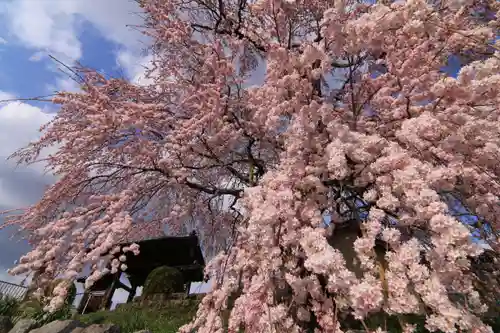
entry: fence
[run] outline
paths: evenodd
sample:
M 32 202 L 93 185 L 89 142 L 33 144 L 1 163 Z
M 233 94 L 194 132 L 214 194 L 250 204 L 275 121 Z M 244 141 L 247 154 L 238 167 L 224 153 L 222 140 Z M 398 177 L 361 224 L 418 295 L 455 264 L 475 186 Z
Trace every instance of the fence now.
M 6 296 L 15 298 L 21 300 L 24 298 L 27 292 L 27 287 L 19 285 L 4 281 L 0 281 L 0 297 L 2 296 Z

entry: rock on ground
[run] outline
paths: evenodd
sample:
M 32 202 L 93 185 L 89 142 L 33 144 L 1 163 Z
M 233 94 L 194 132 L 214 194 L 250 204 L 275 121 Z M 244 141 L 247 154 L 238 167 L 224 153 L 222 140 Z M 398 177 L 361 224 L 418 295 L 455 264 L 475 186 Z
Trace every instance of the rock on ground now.
M 45 325 L 39 328 L 29 331 L 30 333 L 120 333 L 120 330 L 118 326 L 111 324 L 93 324 L 88 326 L 76 320 L 66 320 L 64 321 L 55 321 Z M 28 331 L 26 330 L 21 332 L 8 332 L 11 333 L 27 333 Z
M 9 332 L 10 333 L 27 333 L 31 331 L 36 325 L 36 321 L 33 319 L 20 319 Z
M 84 327 L 77 327 L 70 333 L 82 333 L 85 329 Z
M 81 333 L 120 333 L 120 330 L 118 326 L 111 324 L 92 324 L 84 329 Z
M 78 321 L 74 320 L 66 320 L 62 321 L 54 321 L 45 325 L 41 327 L 30 331 L 30 333 L 71 333 L 75 328 L 80 327 L 85 327 L 83 326 L 85 325 Z
M 12 329 L 13 325 L 10 317 L 6 316 L 0 316 L 0 333 L 7 333 Z

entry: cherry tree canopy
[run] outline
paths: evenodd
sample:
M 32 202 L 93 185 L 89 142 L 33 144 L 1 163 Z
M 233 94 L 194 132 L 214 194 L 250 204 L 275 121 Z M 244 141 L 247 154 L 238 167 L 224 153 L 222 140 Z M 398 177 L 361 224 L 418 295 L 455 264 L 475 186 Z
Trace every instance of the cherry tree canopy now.
M 60 177 L 38 202 L 9 220 L 24 231 L 35 249 L 22 258 L 12 274 L 38 270 L 42 282 L 60 275 L 72 281 L 87 264 L 93 269 L 89 284 L 108 272 L 105 253 L 123 250 L 113 248 L 134 226 L 144 233 L 161 231 L 165 225 L 171 234 L 197 230 L 203 239 L 205 252 L 213 257 L 206 270 L 216 283 L 213 291 L 205 297 L 193 322 L 183 328 L 183 332 L 319 332 L 343 332 L 342 316 L 351 316 L 368 330 L 367 322 L 372 315 L 397 316 L 405 333 L 413 329 L 404 314 L 425 314 L 427 330 L 492 332 L 480 319 L 486 309 L 475 286 L 470 261 L 483 251 L 474 241 L 480 238 L 498 251 L 498 229 L 500 225 L 500 82 L 499 3 L 493 0 L 407 1 L 367 3 L 348 0 L 149 0 L 140 2 L 146 13 L 145 33 L 154 39 L 150 84 L 140 86 L 82 69 L 75 71 L 84 91 L 77 93 L 60 92 L 53 102 L 62 105 L 56 118 L 42 129 L 43 137 L 14 155 L 22 164 L 36 161 L 43 148 L 57 144 L 59 150 L 45 159 L 49 169 Z M 452 54 L 465 62 L 454 78 L 442 70 Z M 58 307 L 65 290 L 57 287 L 50 307 Z M 125 264 L 113 261 L 111 272 L 126 268 Z M 141 251 L 134 246 L 124 251 Z

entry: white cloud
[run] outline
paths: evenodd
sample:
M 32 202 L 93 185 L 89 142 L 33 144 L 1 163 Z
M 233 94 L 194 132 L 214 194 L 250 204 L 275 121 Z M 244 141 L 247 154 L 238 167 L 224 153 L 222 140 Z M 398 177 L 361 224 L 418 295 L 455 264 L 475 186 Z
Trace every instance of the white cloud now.
M 54 93 L 55 91 L 76 92 L 80 90 L 80 86 L 76 81 L 69 77 L 58 77 L 60 78 L 56 78 L 56 82 L 55 85 L 47 85 L 47 90 L 51 92 L 49 93 Z
M 25 103 L 15 102 L 9 102 L 3 105 L 0 104 L 0 143 L 0 157 L 7 157 L 19 148 L 23 147 L 32 141 L 38 138 L 40 134 L 38 131 L 41 125 L 53 119 L 53 114 L 50 114 L 39 108 Z M 0 97 L 1 95 L 12 99 L 12 95 L 0 93 Z M 0 99 L 6 99 L 1 97 Z
M 6 21 L 10 34 L 26 47 L 36 51 L 28 60 L 32 61 L 40 61 L 50 54 L 66 65 L 72 65 L 82 57 L 83 51 L 79 36 L 86 28 L 85 23 L 90 23 L 104 38 L 117 44 L 118 53 L 124 62 L 120 61 L 129 77 L 141 83 L 143 68 L 139 65 L 147 63 L 148 59 L 141 56 L 142 50 L 147 47 L 147 37 L 140 33 L 137 28 L 131 28 L 142 25 L 141 9 L 135 0 L 15 0 L 4 4 L 0 11 L 0 17 Z M 63 90 L 67 88 L 74 92 L 75 85 L 68 86 L 69 80 L 63 76 L 55 85 L 48 87 L 54 90 Z M 57 72 L 58 66 L 51 64 L 49 68 Z
M 65 62 L 71 63 L 81 58 L 82 54 L 82 45 L 78 38 L 79 33 L 84 29 L 83 22 L 88 22 L 101 32 L 103 37 L 128 49 L 138 49 L 142 47 L 140 41 L 145 39 L 141 33 L 127 26 L 141 25 L 142 19 L 139 15 L 141 9 L 134 0 L 45 0 L 41 1 L 25 0 L 16 0 L 8 3 L 4 12 L 10 32 L 22 43 L 28 47 L 38 50 L 46 50 Z
M 14 99 L 15 97 L 15 95 L 8 92 L 0 91 L 0 101 Z
M 20 177 L 20 174 L 24 174 L 24 178 L 32 177 L 33 173 L 43 176 L 44 166 L 41 162 L 27 167 L 21 167 L 14 169 L 15 161 L 5 161 L 12 153 L 40 137 L 39 127 L 53 119 L 53 114 L 46 113 L 43 109 L 25 103 L 17 102 L 8 102 L 6 103 L 0 103 L 0 160 L 4 161 L 4 167 L 0 168 L 2 172 L 0 175 L 0 205 L 7 207 L 20 207 L 30 203 L 24 192 L 20 191 L 12 191 L 10 184 L 15 177 Z M 0 91 L 0 100 L 16 98 L 13 94 Z M 43 155 L 50 153 L 52 148 L 44 151 Z
M 36 49 L 47 49 L 57 55 L 76 60 L 81 57 L 81 45 L 73 28 L 75 24 L 73 14 L 76 10 L 76 3 L 73 1 L 53 1 L 49 0 L 39 1 L 22 0 L 20 1 L 12 1 L 7 6 L 7 19 L 10 32 L 28 47 Z
M 4 45 L 8 43 L 7 42 L 4 38 L 0 37 L 0 45 Z
M 151 55 L 144 56 L 127 50 L 123 50 L 119 52 L 118 51 L 116 60 L 118 65 L 125 70 L 125 73 L 130 80 L 134 83 L 141 85 L 147 85 L 152 83 L 152 79 L 145 77 L 147 68 L 150 68 L 150 64 L 153 59 Z
M 47 57 L 47 52 L 43 51 L 37 51 L 27 60 L 31 61 L 36 62 L 40 61 L 46 57 Z

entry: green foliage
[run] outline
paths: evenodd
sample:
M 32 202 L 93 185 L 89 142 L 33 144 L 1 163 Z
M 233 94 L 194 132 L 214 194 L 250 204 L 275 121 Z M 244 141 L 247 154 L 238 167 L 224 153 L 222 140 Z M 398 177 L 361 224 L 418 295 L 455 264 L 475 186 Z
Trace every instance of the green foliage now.
M 160 308 L 142 308 L 132 303 L 123 305 L 114 311 L 104 311 L 82 315 L 75 318 L 86 324 L 94 324 L 111 323 L 120 327 L 122 333 L 132 333 L 137 331 L 146 329 L 154 333 L 173 333 L 177 332 L 179 327 L 187 323 L 192 319 L 196 312 L 199 301 L 193 300 L 184 303 L 182 306 L 174 304 Z
M 143 291 L 143 296 L 146 298 L 154 294 L 164 294 L 168 295 L 183 290 L 184 280 L 183 282 L 183 277 L 180 271 L 174 268 L 166 266 L 162 266 L 155 269 L 149 274 L 146 280 Z
M 36 318 L 40 312 L 43 312 L 43 306 L 37 300 L 33 299 L 28 299 L 20 304 L 19 307 L 17 314 L 17 317 L 24 318 Z
M 57 311 L 52 313 L 45 311 L 42 303 L 35 299 L 29 299 L 21 303 L 16 314 L 16 319 L 25 318 L 32 319 L 36 321 L 36 326 L 39 327 L 56 320 L 64 320 L 72 318 L 72 304 L 67 301 L 63 307 Z M 67 299 L 70 300 L 70 297 Z
M 4 316 L 13 317 L 18 311 L 20 303 L 17 299 L 12 297 L 1 295 L 0 296 L 0 315 Z

